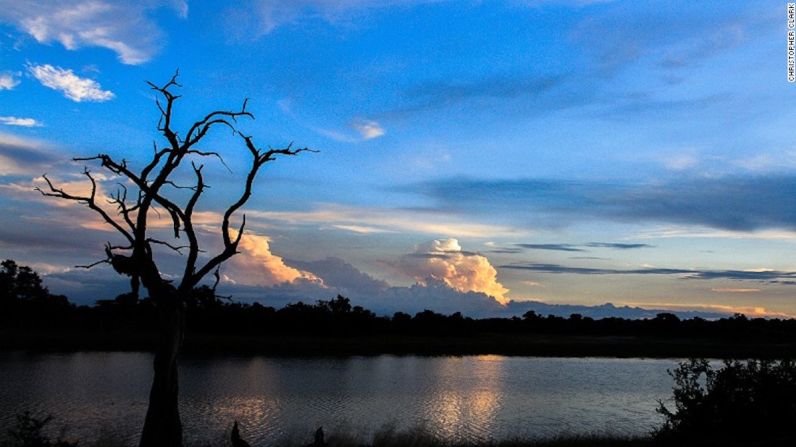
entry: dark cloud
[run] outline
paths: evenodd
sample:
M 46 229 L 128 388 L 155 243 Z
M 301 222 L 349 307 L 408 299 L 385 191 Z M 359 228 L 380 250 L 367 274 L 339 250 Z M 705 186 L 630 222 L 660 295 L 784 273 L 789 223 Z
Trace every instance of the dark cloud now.
M 514 245 L 523 249 L 544 250 L 574 252 L 580 252 L 589 251 L 580 247 L 597 248 L 605 248 L 623 250 L 653 247 L 652 245 L 639 243 L 617 243 L 595 242 L 584 244 L 566 244 L 562 243 L 550 244 L 539 244 L 519 243 Z
M 445 109 L 458 114 L 461 110 L 488 109 L 509 116 L 520 116 L 525 117 L 597 103 L 598 92 L 594 89 L 589 80 L 576 80 L 570 76 L 555 74 L 542 74 L 513 73 L 487 76 L 474 79 L 451 79 L 427 81 L 411 87 L 404 91 L 401 106 L 383 111 L 379 116 L 384 119 L 401 118 L 436 110 Z M 464 113 L 462 119 L 473 118 L 473 113 Z
M 517 254 L 522 252 L 524 251 L 520 248 L 503 247 L 501 248 L 497 248 L 490 250 L 488 250 L 488 253 L 503 254 Z
M 542 250 L 560 251 L 573 252 L 579 252 L 586 251 L 574 245 L 566 244 L 531 244 L 521 243 L 519 244 L 514 244 L 517 246 L 525 249 Z
M 655 246 L 641 243 L 618 243 L 596 242 L 592 242 L 584 245 L 587 247 L 600 248 L 606 248 L 622 250 L 634 249 L 643 248 L 652 248 Z
M 43 276 L 43 281 L 52 293 L 65 295 L 72 301 L 78 304 L 92 305 L 99 300 L 113 299 L 118 295 L 131 291 L 129 278 L 123 277 L 115 273 L 109 266 L 99 266 L 91 269 L 76 269 L 61 273 L 53 273 Z
M 560 85 L 567 78 L 551 75 L 531 75 L 529 76 L 498 76 L 469 81 L 461 81 L 449 80 L 429 82 L 415 86 L 407 91 L 407 98 L 418 100 L 420 105 L 426 108 L 431 108 L 442 105 L 448 105 L 474 98 L 513 98 L 523 96 L 533 96 L 538 95 Z
M 630 222 L 647 221 L 702 225 L 726 230 L 746 231 L 769 228 L 796 229 L 796 175 L 730 176 L 715 178 L 681 178 L 655 183 L 631 183 L 527 179 L 491 180 L 458 177 L 415 184 L 402 188 L 431 198 L 437 207 L 452 213 L 486 215 L 508 215 L 524 223 L 557 226 L 595 218 Z M 611 248 L 622 248 L 617 245 L 604 245 Z
M 34 145 L 23 140 L 14 138 L 8 138 L 0 135 L 0 154 L 5 158 L 9 159 L 20 166 L 45 166 L 55 161 L 56 157 L 52 154 L 46 151 L 40 149 Z
M 563 266 L 559 264 L 533 263 L 525 264 L 513 264 L 501 265 L 500 268 L 535 271 L 535 272 L 557 274 L 600 275 L 680 275 L 685 279 L 701 279 L 708 280 L 715 279 L 748 280 L 770 282 L 778 281 L 784 278 L 796 278 L 796 272 L 771 270 L 761 271 L 721 270 L 702 270 L 667 268 L 616 269 Z
M 339 289 L 346 295 L 357 293 L 365 295 L 377 294 L 389 287 L 389 284 L 385 281 L 377 279 L 357 269 L 340 258 L 330 257 L 323 260 L 306 262 L 300 261 L 285 261 L 289 265 L 310 272 L 323 279 L 325 285 Z

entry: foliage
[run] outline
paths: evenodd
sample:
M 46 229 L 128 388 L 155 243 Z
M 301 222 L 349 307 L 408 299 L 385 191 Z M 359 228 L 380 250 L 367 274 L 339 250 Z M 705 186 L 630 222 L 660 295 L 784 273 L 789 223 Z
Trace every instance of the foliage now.
M 695 441 L 724 439 L 734 442 L 753 442 L 761 439 L 776 440 L 796 440 L 796 434 L 792 425 L 796 417 L 796 363 L 790 360 L 773 361 L 763 360 L 734 361 L 726 360 L 721 368 L 715 369 L 706 359 L 692 359 L 682 363 L 670 373 L 675 382 L 673 393 L 674 409 L 670 410 L 661 402 L 658 410 L 666 419 L 665 424 L 656 434 L 659 439 L 683 439 Z
M 13 300 L 33 300 L 41 298 L 49 294 L 47 290 L 42 284 L 42 281 L 38 274 L 29 267 L 17 265 L 15 261 L 8 259 L 0 263 L 0 302 L 7 302 Z
M 45 428 L 52 420 L 52 416 L 48 416 L 42 419 L 31 416 L 30 412 L 26 412 L 16 415 L 16 426 L 7 432 L 7 440 L 0 444 L 4 447 L 76 447 L 78 443 L 72 443 L 59 439 L 52 442 L 44 432 Z

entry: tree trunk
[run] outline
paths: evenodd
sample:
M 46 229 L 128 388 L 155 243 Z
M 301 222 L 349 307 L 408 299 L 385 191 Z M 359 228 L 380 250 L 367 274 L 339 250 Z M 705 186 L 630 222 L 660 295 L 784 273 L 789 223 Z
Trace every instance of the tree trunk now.
M 148 408 L 140 442 L 140 447 L 153 447 L 157 446 L 178 447 L 182 446 L 182 427 L 178 404 L 178 379 L 177 358 L 183 341 L 185 322 L 185 310 L 181 299 L 174 293 L 169 296 L 156 297 L 155 301 L 159 316 L 160 336 L 154 360 L 154 377 L 150 393 Z

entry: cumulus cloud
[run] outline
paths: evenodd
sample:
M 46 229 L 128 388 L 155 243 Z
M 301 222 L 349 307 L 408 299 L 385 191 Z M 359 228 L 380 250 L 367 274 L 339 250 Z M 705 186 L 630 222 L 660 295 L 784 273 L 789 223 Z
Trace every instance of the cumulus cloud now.
M 228 281 L 238 284 L 262 286 L 270 286 L 283 283 L 291 283 L 301 280 L 321 283 L 320 279 L 311 272 L 305 271 L 286 265 L 283 259 L 270 251 L 270 240 L 267 236 L 250 233 L 245 233 L 238 248 L 241 254 L 232 258 L 229 262 L 229 268 L 225 275 Z
M 82 47 L 98 47 L 108 49 L 116 53 L 121 62 L 127 64 L 140 64 L 150 60 L 157 50 L 164 34 L 148 16 L 148 12 L 162 6 L 168 6 L 175 10 L 184 18 L 187 14 L 187 4 L 181 0 L 162 1 L 150 0 L 135 2 L 115 2 L 99 0 L 34 1 L 28 0 L 0 0 L 0 22 L 10 23 L 40 43 L 60 42 L 67 50 L 76 50 Z
M 495 298 L 500 303 L 504 304 L 508 302 L 506 294 L 510 291 L 497 280 L 497 272 L 485 256 L 475 253 L 463 251 L 456 238 L 434 240 L 430 242 L 417 245 L 414 252 L 404 257 L 400 264 L 402 270 L 419 281 L 426 282 L 429 277 L 443 282 L 452 288 L 461 292 L 480 292 Z
M 377 279 L 359 270 L 350 264 L 339 258 L 334 257 L 330 257 L 325 259 L 316 261 L 290 261 L 289 264 L 300 269 L 312 272 L 323 280 L 324 285 L 338 289 L 342 293 L 347 296 L 377 296 L 390 287 L 386 281 Z
M 102 89 L 100 84 L 92 79 L 82 78 L 74 74 L 71 69 L 65 69 L 47 64 L 42 65 L 33 65 L 29 67 L 31 74 L 43 85 L 54 90 L 61 91 L 65 97 L 73 101 L 78 102 L 88 101 L 91 102 L 103 102 L 113 99 L 115 95 L 110 91 Z
M 378 122 L 371 120 L 361 119 L 353 121 L 352 126 L 361 136 L 363 140 L 368 140 L 380 137 L 385 135 L 385 130 Z
M 0 123 L 11 126 L 30 127 L 41 127 L 42 123 L 32 118 L 25 118 L 10 116 L 0 116 Z
M 12 73 L 0 73 L 0 90 L 11 90 L 18 85 L 20 81 L 15 78 Z

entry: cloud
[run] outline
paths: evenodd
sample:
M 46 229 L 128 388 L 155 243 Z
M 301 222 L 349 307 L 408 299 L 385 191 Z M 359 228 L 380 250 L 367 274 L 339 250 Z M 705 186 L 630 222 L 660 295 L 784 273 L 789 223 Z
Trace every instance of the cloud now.
M 29 68 L 32 75 L 43 85 L 54 90 L 61 91 L 65 97 L 73 101 L 78 102 L 88 101 L 91 102 L 103 102 L 113 99 L 115 95 L 110 91 L 106 90 L 102 90 L 99 83 L 91 79 L 85 78 L 81 78 L 73 73 L 72 69 L 65 69 L 47 64 L 43 65 L 31 65 Z
M 438 212 L 437 210 L 427 210 L 344 206 L 333 204 L 325 204 L 308 211 L 247 211 L 248 217 L 284 224 L 302 225 L 313 224 L 326 228 L 330 228 L 357 233 L 400 232 L 416 232 L 434 235 L 480 237 L 488 236 L 506 236 L 516 234 L 515 230 L 506 226 L 466 222 L 460 217 Z
M 353 122 L 352 126 L 361 136 L 364 140 L 368 140 L 380 137 L 385 135 L 385 131 L 379 123 L 375 121 L 363 119 L 358 119 Z
M 281 257 L 271 253 L 269 245 L 270 241 L 269 237 L 246 232 L 242 237 L 239 247 L 240 254 L 230 259 L 228 268 L 224 275 L 226 279 L 237 284 L 264 286 L 269 286 L 282 283 L 291 283 L 301 280 L 320 282 L 319 278 L 312 273 L 288 266 Z
M 0 73 L 0 90 L 11 90 L 15 88 L 20 82 L 20 81 L 15 78 L 13 74 L 9 73 Z
M 56 40 L 68 50 L 76 50 L 82 47 L 98 47 L 108 49 L 116 53 L 121 63 L 134 65 L 148 62 L 157 51 L 164 38 L 162 32 L 147 14 L 152 10 L 164 6 L 174 9 L 184 18 L 187 13 L 187 4 L 183 1 L 159 1 L 147 0 L 136 2 L 118 2 L 98 0 L 68 0 L 64 1 L 20 0 L 0 0 L 0 22 L 10 23 L 39 42 L 45 44 Z
M 541 250 L 561 251 L 572 252 L 579 252 L 586 251 L 582 249 L 570 244 L 531 244 L 522 243 L 518 244 L 514 244 L 518 247 L 526 249 Z
M 770 8 L 752 3 L 742 8 L 729 8 L 725 12 L 711 6 L 701 5 L 685 10 L 665 8 L 666 2 L 653 2 L 637 5 L 624 3 L 618 7 L 612 7 L 583 17 L 569 36 L 577 44 L 582 46 L 604 70 L 611 71 L 621 69 L 638 62 L 647 63 L 657 70 L 663 69 L 676 70 L 701 63 L 714 56 L 770 34 L 776 28 L 777 16 Z M 650 37 L 641 42 L 636 36 L 643 32 Z
M 289 98 L 284 98 L 277 101 L 277 106 L 283 113 L 302 126 L 312 131 L 332 140 L 346 143 L 356 143 L 384 136 L 386 132 L 382 126 L 377 122 L 372 120 L 361 118 L 356 118 L 349 124 L 350 128 L 357 132 L 359 136 L 354 135 L 349 130 L 341 131 L 320 126 L 309 123 L 308 120 L 300 116 L 294 109 L 293 101 Z
M 401 261 L 399 266 L 402 271 L 419 281 L 423 282 L 430 278 L 440 281 L 461 292 L 480 292 L 493 297 L 499 302 L 505 304 L 508 300 L 506 294 L 510 291 L 497 281 L 497 272 L 486 257 L 482 255 L 463 251 L 456 238 L 434 240 L 424 244 L 417 245 L 413 253 L 404 257 Z
M 478 179 L 458 177 L 418 183 L 399 189 L 405 192 L 414 192 L 434 200 L 433 208 L 453 214 L 478 216 L 485 215 L 502 215 L 526 225 L 532 221 L 544 225 L 559 226 L 586 220 L 602 219 L 623 222 L 660 222 L 704 226 L 727 230 L 747 232 L 764 229 L 781 229 L 796 230 L 796 195 L 792 194 L 796 187 L 796 174 L 757 174 L 706 178 L 685 176 L 662 181 L 644 183 L 529 179 Z
M 23 118 L 11 116 L 0 116 L 0 123 L 10 126 L 31 127 L 41 127 L 42 123 L 32 118 Z
M 581 252 L 590 251 L 580 247 L 595 248 L 603 248 L 624 250 L 653 247 L 652 245 L 639 243 L 618 243 L 596 242 L 592 242 L 584 244 L 565 244 L 561 243 L 549 244 L 536 244 L 522 243 L 514 244 L 514 246 L 523 249 L 558 251 L 573 252 Z M 509 248 L 502 248 L 501 251 L 492 251 L 503 253 L 516 253 L 520 250 Z
M 39 175 L 48 166 L 56 160 L 56 157 L 46 149 L 44 144 L 38 141 L 9 134 L 0 133 L 0 176 L 27 174 Z
M 623 303 L 629 305 L 635 305 L 648 307 L 652 306 L 664 308 L 664 310 L 690 314 L 691 315 L 703 313 L 713 313 L 714 316 L 708 318 L 725 318 L 732 315 L 740 313 L 753 318 L 781 318 L 790 319 L 796 317 L 792 314 L 774 311 L 761 306 L 735 306 L 718 304 L 696 303 L 689 304 L 675 303 L 633 303 Z
M 514 99 L 523 99 L 519 104 L 524 109 L 543 110 L 547 113 L 574 105 L 592 102 L 590 92 L 570 95 L 560 89 L 568 80 L 566 76 L 542 74 L 526 74 L 528 75 L 496 76 L 486 76 L 476 79 L 461 80 L 457 79 L 448 79 L 437 81 L 424 82 L 408 89 L 404 93 L 406 105 L 383 113 L 384 116 L 401 117 L 436 109 L 447 108 L 467 103 L 469 107 L 493 107 L 495 102 L 501 102 Z
M 634 319 L 641 318 L 654 318 L 659 312 L 674 312 L 682 318 L 700 317 L 705 318 L 721 318 L 738 312 L 757 317 L 786 317 L 788 315 L 753 306 L 734 306 L 706 304 L 656 303 L 626 303 L 621 307 L 609 303 L 595 306 L 554 304 L 537 301 L 510 301 L 504 305 L 485 293 L 458 291 L 442 280 L 429 278 L 422 284 L 418 283 L 408 287 L 392 286 L 361 272 L 337 257 L 318 261 L 289 262 L 297 267 L 315 271 L 324 278 L 323 282 L 300 280 L 265 286 L 254 286 L 228 282 L 220 284 L 220 293 L 231 294 L 235 301 L 258 302 L 265 305 L 279 307 L 300 301 L 309 302 L 321 299 L 327 300 L 341 293 L 350 298 L 354 305 L 360 305 L 381 315 L 388 315 L 398 311 L 410 313 L 420 312 L 426 309 L 448 314 L 456 312 L 475 317 L 504 317 L 519 316 L 530 310 L 542 315 L 556 315 L 566 317 L 573 313 L 595 318 L 618 317 Z M 129 290 L 129 281 L 105 267 L 88 270 L 76 270 L 57 266 L 44 276 L 44 282 L 55 293 L 64 293 L 77 303 L 92 303 L 98 299 L 108 299 Z
M 591 242 L 584 245 L 587 247 L 600 248 L 605 248 L 621 250 L 626 250 L 644 248 L 651 248 L 655 246 L 647 244 L 641 243 L 618 243 L 596 242 Z
M 712 288 L 711 291 L 717 293 L 758 293 L 762 290 L 758 288 Z
M 319 0 L 294 0 L 290 1 L 274 0 L 254 0 L 249 7 L 231 9 L 227 11 L 228 21 L 230 25 L 237 22 L 237 27 L 230 26 L 232 32 L 241 37 L 253 36 L 257 38 L 270 33 L 281 27 L 304 24 L 310 21 L 319 21 L 331 24 L 349 23 L 356 19 L 360 19 L 372 13 L 395 7 L 409 7 L 415 5 L 434 2 L 439 0 L 341 0 L 337 1 Z
M 325 259 L 316 261 L 288 261 L 289 264 L 299 269 L 312 272 L 323 280 L 323 284 L 329 287 L 338 289 L 341 293 L 347 296 L 376 296 L 391 286 L 385 281 L 376 279 L 369 275 L 360 271 L 340 258 L 330 257 Z
M 501 268 L 533 271 L 542 273 L 561 274 L 596 275 L 678 275 L 683 279 L 693 279 L 712 280 L 716 279 L 745 280 L 776 283 L 782 283 L 781 280 L 796 279 L 796 272 L 764 269 L 752 270 L 707 270 L 667 268 L 612 269 L 564 266 L 559 264 L 537 263 L 517 263 L 498 266 Z

